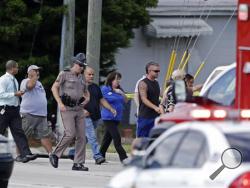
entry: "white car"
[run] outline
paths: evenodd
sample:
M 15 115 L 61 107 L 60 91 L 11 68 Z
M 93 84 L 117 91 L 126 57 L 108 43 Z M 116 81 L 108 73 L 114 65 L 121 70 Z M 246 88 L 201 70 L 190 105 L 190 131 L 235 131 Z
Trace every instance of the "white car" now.
M 227 69 L 223 71 L 218 75 L 205 87 L 203 87 L 200 93 L 200 96 L 202 96 L 212 100 L 222 105 L 227 106 L 231 106 L 233 105 L 235 101 L 235 96 L 236 76 L 236 65 L 235 63 L 231 65 L 227 67 Z
M 228 72 L 230 72 L 233 68 L 235 71 L 236 65 L 236 63 L 233 63 L 233 64 L 225 66 L 222 66 L 216 67 L 208 77 L 203 85 L 202 89 L 200 93 L 201 96 L 203 96 L 215 82 Z
M 203 92 L 205 88 L 206 89 L 209 83 L 211 83 L 211 81 L 215 79 L 220 73 L 225 71 L 229 69 L 230 67 L 231 66 L 236 64 L 234 63 L 230 65 L 220 66 L 216 67 L 210 74 L 204 83 L 202 89 Z
M 112 188 L 175 188 L 250 188 L 250 121 L 239 122 L 231 121 L 226 122 L 185 122 L 171 128 L 165 132 L 146 150 L 146 154 L 139 163 L 139 165 L 127 168 L 112 178 L 107 187 Z M 214 180 L 210 180 L 210 175 L 220 167 L 222 166 L 221 157 L 224 151 L 229 148 L 235 148 L 241 152 L 243 161 L 239 167 L 235 169 L 229 169 L 225 168 Z M 235 160 L 234 155 L 232 160 Z

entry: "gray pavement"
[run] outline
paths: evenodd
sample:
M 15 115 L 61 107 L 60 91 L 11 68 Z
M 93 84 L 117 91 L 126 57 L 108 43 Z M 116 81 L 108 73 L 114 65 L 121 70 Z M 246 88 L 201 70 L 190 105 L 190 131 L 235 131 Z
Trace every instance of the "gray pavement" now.
M 72 161 L 68 159 L 59 159 L 59 167 L 56 169 L 52 167 L 49 163 L 48 159 L 40 158 L 28 163 L 15 163 L 14 170 L 9 183 L 9 188 L 101 188 L 106 186 L 111 178 L 118 172 L 122 170 L 122 166 L 120 162 L 116 162 L 110 161 L 101 165 L 95 165 L 93 160 L 86 160 L 86 166 L 90 168 L 88 172 L 76 171 L 71 170 L 72 165 Z
M 90 168 L 88 172 L 74 171 L 71 170 L 73 161 L 69 159 L 59 159 L 59 167 L 56 169 L 51 166 L 48 158 L 39 158 L 33 161 L 26 163 L 15 163 L 13 173 L 10 180 L 9 184 L 9 188 L 81 188 L 98 188 L 105 187 L 111 178 L 116 174 L 123 169 L 123 168 L 116 153 L 107 153 L 106 158 L 108 162 L 101 165 L 95 165 L 95 162 L 92 158 L 92 153 L 90 149 L 87 149 L 86 155 L 86 166 Z M 32 152 L 40 154 L 47 154 L 42 147 L 38 148 L 31 148 Z M 64 152 L 67 156 L 69 148 Z

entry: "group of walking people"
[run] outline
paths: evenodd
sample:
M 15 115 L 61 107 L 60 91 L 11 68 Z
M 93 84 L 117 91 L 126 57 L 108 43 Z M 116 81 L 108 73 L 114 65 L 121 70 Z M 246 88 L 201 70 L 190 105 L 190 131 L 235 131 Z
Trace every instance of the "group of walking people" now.
M 94 77 L 94 69 L 86 65 L 86 59 L 84 53 L 80 53 L 72 58 L 70 68 L 59 73 L 51 89 L 54 97 L 58 105 L 64 129 L 63 135 L 53 151 L 50 138 L 51 132 L 47 123 L 47 103 L 46 94 L 42 84 L 38 80 L 40 76 L 39 72 L 40 67 L 33 65 L 29 66 L 27 71 L 28 77 L 23 80 L 21 84 L 20 90 L 15 76 L 18 72 L 18 63 L 12 60 L 7 61 L 6 66 L 6 74 L 0 77 L 0 134 L 5 134 L 7 128 L 9 127 L 15 141 L 19 155 L 16 157 L 16 161 L 24 163 L 37 158 L 37 154 L 32 154 L 29 147 L 27 138 L 31 136 L 40 140 L 42 144 L 48 153 L 50 162 L 53 167 L 57 169 L 59 160 L 66 148 L 74 142 L 75 146 L 72 170 L 84 171 L 88 171 L 88 167 L 84 166 L 86 149 L 86 138 L 92 149 L 94 159 L 96 164 L 101 164 L 105 162 L 105 155 L 112 140 L 119 156 L 121 162 L 127 158 L 126 152 L 122 146 L 121 142 L 121 138 L 118 127 L 122 117 L 124 103 L 128 102 L 124 92 L 120 86 L 121 74 L 118 72 L 113 72 L 108 75 L 104 86 L 101 89 L 97 84 L 93 83 Z M 95 131 L 101 118 L 104 123 L 105 131 L 100 149 L 97 140 Z M 20 106 L 20 97 L 22 98 Z
M 117 72 L 113 72 L 108 75 L 104 86 L 100 88 L 97 84 L 93 83 L 94 77 L 94 71 L 92 67 L 87 66 L 85 57 L 83 53 L 80 53 L 73 58 L 71 68 L 67 71 L 61 72 L 52 86 L 52 92 L 60 108 L 63 124 L 65 130 L 62 138 L 55 148 L 53 152 L 50 156 L 50 161 L 53 167 L 58 168 L 58 160 L 64 151 L 71 143 L 75 139 L 74 161 L 73 170 L 79 170 L 86 171 L 89 169 L 84 166 L 85 160 L 85 155 L 86 137 L 90 144 L 96 164 L 102 164 L 105 160 L 105 155 L 109 146 L 113 140 L 116 150 L 119 155 L 121 162 L 127 158 L 126 153 L 121 144 L 121 137 L 118 129 L 118 125 L 121 120 L 123 111 L 123 106 L 127 99 L 123 91 L 120 86 L 121 74 Z M 95 128 L 98 126 L 98 122 L 101 118 L 104 122 L 105 130 L 101 147 L 99 148 L 95 132 Z M 65 100 L 61 96 L 67 96 Z M 100 104 L 102 107 L 100 110 Z
M 95 163 L 100 165 L 106 161 L 105 157 L 112 140 L 121 162 L 124 162 L 128 157 L 121 143 L 121 137 L 118 128 L 123 113 L 124 105 L 128 100 L 120 84 L 122 76 L 120 73 L 115 71 L 108 74 L 104 86 L 100 87 L 94 83 L 94 69 L 87 65 L 84 53 L 79 53 L 72 58 L 70 68 L 60 72 L 52 86 L 52 93 L 58 105 L 64 129 L 63 136 L 57 144 L 52 150 L 51 135 L 51 131 L 48 126 L 47 121 L 47 104 L 46 93 L 41 82 L 39 81 L 41 68 L 35 65 L 29 66 L 27 70 L 27 77 L 21 83 L 20 90 L 15 76 L 18 72 L 18 63 L 12 60 L 7 61 L 6 66 L 6 74 L 0 77 L 0 134 L 5 134 L 7 128 L 9 127 L 17 147 L 18 156 L 16 157 L 16 161 L 24 163 L 37 158 L 37 155 L 32 153 L 29 147 L 27 138 L 31 136 L 41 141 L 49 156 L 49 161 L 54 168 L 58 168 L 59 159 L 67 148 L 74 142 L 75 144 L 73 152 L 73 163 L 72 170 L 83 171 L 88 171 L 88 167 L 85 166 L 86 142 L 90 143 Z M 157 79 L 160 72 L 160 67 L 158 63 L 150 62 L 145 67 L 146 74 L 137 82 L 135 90 L 135 101 L 138 106 L 137 115 L 137 119 L 136 137 L 148 137 L 150 131 L 154 125 L 155 118 L 161 114 L 166 112 L 162 106 L 164 106 L 164 100 L 171 100 L 171 97 L 163 97 L 162 103 L 159 99 L 160 95 L 160 88 Z M 102 119 L 105 130 L 100 147 L 97 141 L 95 130 L 99 124 L 99 119 Z M 171 101 L 167 105 L 170 112 Z M 20 96 L 22 99 L 20 105 Z M 176 73 L 173 73 L 173 78 Z

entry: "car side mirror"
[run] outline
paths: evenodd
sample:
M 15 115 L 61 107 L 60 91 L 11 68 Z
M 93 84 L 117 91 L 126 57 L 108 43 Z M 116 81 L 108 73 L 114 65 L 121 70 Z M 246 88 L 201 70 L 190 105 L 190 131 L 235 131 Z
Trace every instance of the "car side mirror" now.
M 176 99 L 179 102 L 183 102 L 187 100 L 187 91 L 185 83 L 183 80 L 176 80 L 174 83 L 174 91 Z

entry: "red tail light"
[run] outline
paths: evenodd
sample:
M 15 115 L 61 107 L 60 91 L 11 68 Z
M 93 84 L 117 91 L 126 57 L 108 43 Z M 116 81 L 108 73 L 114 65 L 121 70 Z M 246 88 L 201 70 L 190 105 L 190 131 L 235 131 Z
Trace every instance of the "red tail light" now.
M 235 179 L 229 187 L 230 188 L 250 188 L 250 172 L 247 172 L 241 175 L 236 179 Z

